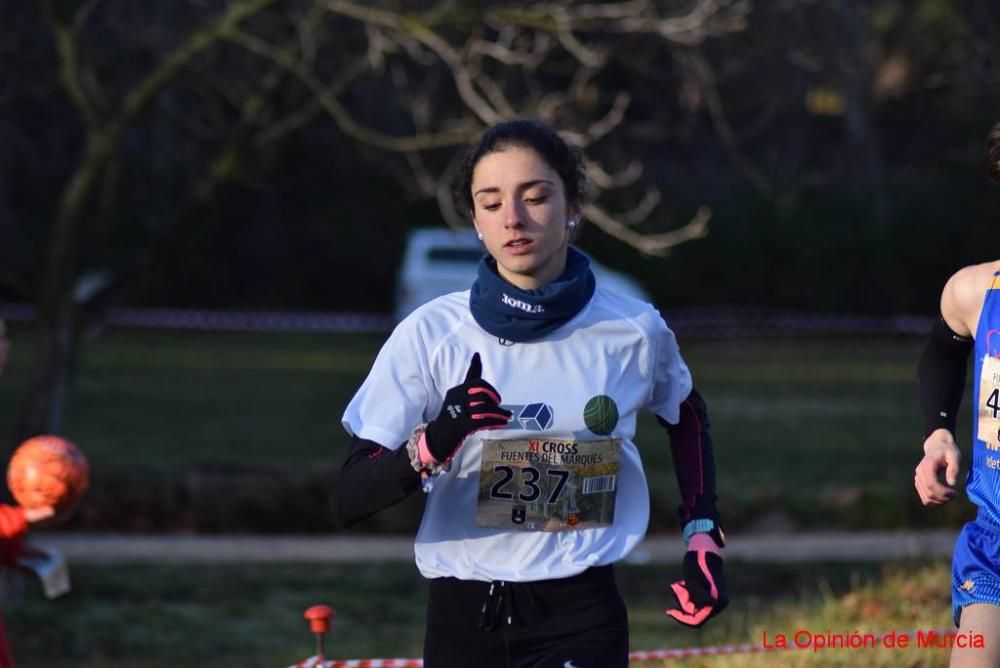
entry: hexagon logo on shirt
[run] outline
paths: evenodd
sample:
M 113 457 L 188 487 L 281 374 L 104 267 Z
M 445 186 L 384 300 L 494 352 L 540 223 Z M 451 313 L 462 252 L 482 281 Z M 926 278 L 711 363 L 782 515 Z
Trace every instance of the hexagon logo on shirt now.
M 534 431 L 543 431 L 551 428 L 554 418 L 554 412 L 552 407 L 547 404 L 538 402 L 525 405 L 502 405 L 502 407 L 510 411 L 514 417 L 507 425 L 505 429 L 518 429 Z

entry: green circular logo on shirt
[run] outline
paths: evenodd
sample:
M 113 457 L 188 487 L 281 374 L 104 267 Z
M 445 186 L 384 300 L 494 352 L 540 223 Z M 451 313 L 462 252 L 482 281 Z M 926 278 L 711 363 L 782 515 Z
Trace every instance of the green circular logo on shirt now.
M 595 434 L 604 435 L 610 434 L 617 425 L 619 418 L 618 408 L 614 400 L 607 395 L 597 395 L 588 400 L 585 406 L 583 416 L 586 427 Z

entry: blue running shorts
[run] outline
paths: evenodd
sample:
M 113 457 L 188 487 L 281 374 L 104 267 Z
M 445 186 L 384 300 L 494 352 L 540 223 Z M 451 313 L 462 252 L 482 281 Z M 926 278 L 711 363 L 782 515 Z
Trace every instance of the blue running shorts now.
M 1000 528 L 981 517 L 966 524 L 959 535 L 955 546 L 952 567 L 953 582 L 952 587 L 953 611 L 955 626 L 959 627 L 962 609 L 966 606 L 979 603 L 985 603 L 1000 606 Z

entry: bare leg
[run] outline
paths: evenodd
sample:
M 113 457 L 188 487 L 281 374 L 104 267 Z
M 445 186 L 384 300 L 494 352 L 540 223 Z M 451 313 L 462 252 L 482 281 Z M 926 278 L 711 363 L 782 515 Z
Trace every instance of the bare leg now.
M 974 604 L 963 608 L 961 618 L 959 633 L 968 634 L 982 634 L 984 648 L 962 648 L 955 646 L 952 651 L 950 662 L 950 668 L 1000 668 L 1000 606 L 988 604 Z

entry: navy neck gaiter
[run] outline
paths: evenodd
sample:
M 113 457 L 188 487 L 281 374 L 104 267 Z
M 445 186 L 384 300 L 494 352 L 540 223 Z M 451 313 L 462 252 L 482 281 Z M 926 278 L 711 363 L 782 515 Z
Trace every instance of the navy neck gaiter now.
M 505 281 L 498 273 L 496 262 L 491 256 L 484 257 L 479 266 L 477 278 L 470 291 L 470 309 L 476 322 L 490 334 L 514 342 L 527 342 L 541 338 L 568 322 L 589 302 L 595 290 L 596 283 L 588 257 L 570 245 L 565 270 L 556 280 L 538 289 L 523 290 Z

